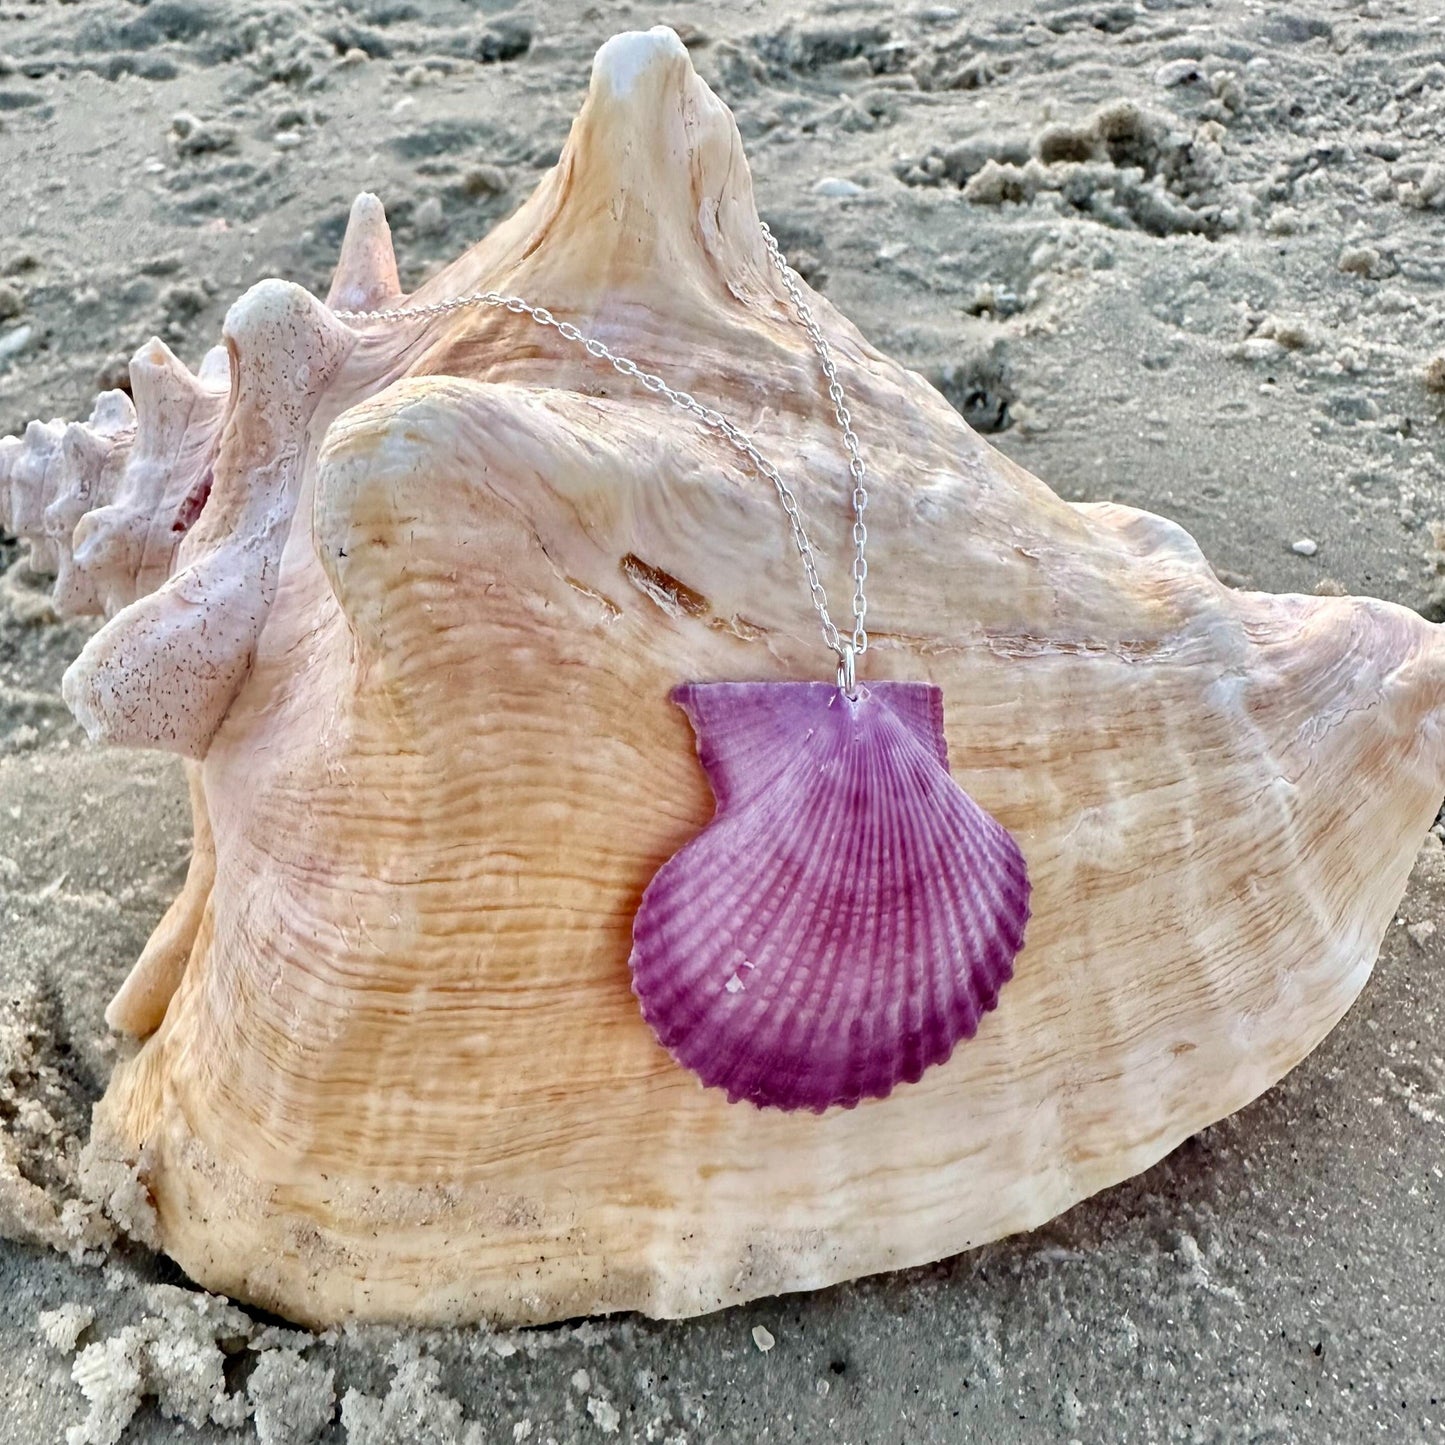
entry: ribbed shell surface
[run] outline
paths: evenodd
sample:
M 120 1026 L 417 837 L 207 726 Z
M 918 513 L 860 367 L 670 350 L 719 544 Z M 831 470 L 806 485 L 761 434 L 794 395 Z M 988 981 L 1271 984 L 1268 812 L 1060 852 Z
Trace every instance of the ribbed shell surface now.
M 688 683 L 672 693 L 691 719 L 719 811 L 709 825 L 661 868 L 645 892 L 634 926 L 633 985 L 646 1018 L 667 1050 L 705 1083 L 760 1106 L 816 1110 L 882 1096 L 948 1058 L 996 1003 L 1023 941 L 1030 892 L 1024 859 L 1009 833 L 966 794 L 948 772 L 940 689 L 927 683 L 891 682 L 861 688 L 854 699 L 826 682 Z

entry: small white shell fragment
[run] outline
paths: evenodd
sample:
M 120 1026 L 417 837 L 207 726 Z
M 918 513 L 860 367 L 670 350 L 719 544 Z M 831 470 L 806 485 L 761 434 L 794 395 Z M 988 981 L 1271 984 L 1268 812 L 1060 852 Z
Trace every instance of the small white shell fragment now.
M 1195 59 L 1184 58 L 1169 62 L 1159 67 L 1155 72 L 1153 78 L 1155 84 L 1162 88 L 1170 88 L 1202 78 L 1203 74 L 1200 62 Z
M 1307 557 L 1313 557 L 1318 551 L 1318 543 L 1313 539 L 1306 537 L 1294 541 L 1291 545 L 1291 550 L 1296 554 Z
M 1285 348 L 1279 341 L 1271 337 L 1253 336 L 1240 343 L 1236 350 L 1241 359 L 1252 361 L 1271 361 L 1277 359 L 1284 354 Z
M 604 1397 L 593 1396 L 588 1398 L 586 1407 L 587 1411 L 603 1434 L 617 1434 L 620 1425 L 621 1415 L 615 1406 Z
M 23 324 L 0 336 L 0 359 L 19 354 L 29 343 L 34 333 L 31 325 Z
M 842 198 L 853 197 L 863 194 L 864 187 L 846 178 L 832 177 L 824 177 L 814 184 L 813 192 L 821 196 Z
M 74 1353 L 80 1335 L 94 1323 L 95 1313 L 91 1307 L 68 1301 L 54 1309 L 42 1312 L 37 1318 L 37 1329 L 52 1349 L 65 1354 Z
M 758 1350 L 763 1353 L 771 1352 L 776 1343 L 774 1335 L 764 1326 L 760 1324 L 754 1326 L 751 1331 L 753 1341 Z

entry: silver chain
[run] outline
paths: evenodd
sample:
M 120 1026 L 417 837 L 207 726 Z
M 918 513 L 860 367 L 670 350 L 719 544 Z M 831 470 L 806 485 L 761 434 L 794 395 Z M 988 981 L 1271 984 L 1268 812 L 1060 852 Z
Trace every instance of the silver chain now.
M 774 487 L 789 521 L 792 538 L 800 557 L 826 645 L 839 657 L 838 684 L 851 696 L 855 691 L 856 659 L 868 650 L 869 640 L 866 625 L 867 531 L 864 515 L 868 502 L 865 465 L 827 341 L 801 294 L 787 262 L 767 224 L 760 222 L 765 243 L 799 318 L 819 356 L 849 460 L 852 494 L 854 555 L 851 569 L 853 630 L 845 639 L 830 616 L 825 589 L 818 575 L 816 559 L 793 491 L 758 450 L 752 439 L 719 412 L 700 403 L 688 392 L 676 389 L 566 321 L 560 321 L 547 309 L 491 290 L 419 306 L 368 311 L 336 311 L 337 318 L 347 321 L 400 321 L 437 316 L 474 305 L 494 306 L 529 316 L 538 323 L 556 329 L 565 339 L 582 344 L 591 356 L 607 361 L 620 374 L 637 379 L 647 390 L 661 395 L 728 440 Z

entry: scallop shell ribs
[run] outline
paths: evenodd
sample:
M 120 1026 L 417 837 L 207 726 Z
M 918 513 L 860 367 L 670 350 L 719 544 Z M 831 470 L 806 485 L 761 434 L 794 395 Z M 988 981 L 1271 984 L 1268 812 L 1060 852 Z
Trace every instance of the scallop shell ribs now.
M 913 1083 L 973 1034 L 1011 973 L 1028 914 L 1026 867 L 1016 844 L 948 775 L 941 692 L 927 683 L 880 683 L 851 697 L 827 682 L 722 683 L 687 685 L 673 691 L 697 732 L 700 757 L 719 806 L 718 817 L 664 866 L 646 890 L 633 927 L 632 982 L 644 1015 L 672 1056 L 735 1102 L 814 1111 L 887 1096 L 899 1082 Z

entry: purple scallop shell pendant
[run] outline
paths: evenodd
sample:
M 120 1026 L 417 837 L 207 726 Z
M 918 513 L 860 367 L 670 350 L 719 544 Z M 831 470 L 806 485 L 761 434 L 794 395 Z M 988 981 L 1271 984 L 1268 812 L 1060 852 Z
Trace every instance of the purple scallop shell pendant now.
M 665 1048 L 705 1084 L 761 1107 L 818 1111 L 880 1097 L 946 1059 L 995 1004 L 1023 941 L 1030 889 L 1024 858 L 1009 832 L 965 793 L 948 772 L 940 688 L 916 681 L 860 684 L 856 699 L 825 682 L 723 682 L 679 685 L 671 695 L 691 721 L 717 807 L 712 821 L 660 868 L 645 891 L 634 921 L 630 967 L 643 1015 Z

